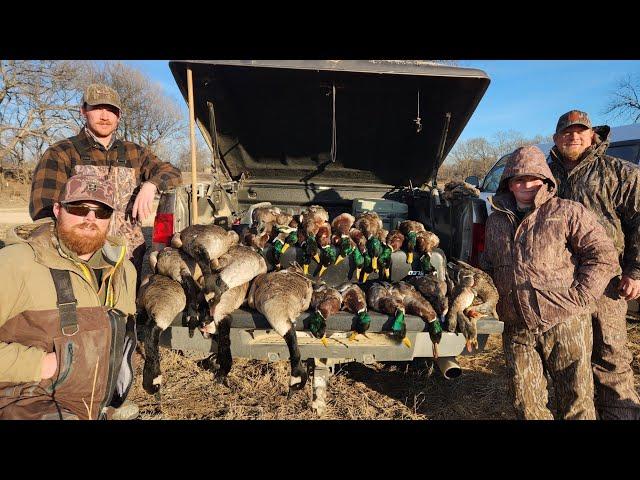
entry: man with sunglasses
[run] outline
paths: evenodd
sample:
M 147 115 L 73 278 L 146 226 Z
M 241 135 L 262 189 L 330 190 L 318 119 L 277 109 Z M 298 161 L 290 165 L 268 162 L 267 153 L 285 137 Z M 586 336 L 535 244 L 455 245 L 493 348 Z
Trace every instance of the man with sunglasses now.
M 7 246 L 0 251 L 0 278 L 7 279 L 0 290 L 0 419 L 91 419 L 104 418 L 125 419 L 137 416 L 137 406 L 125 400 L 133 380 L 132 355 L 136 344 L 134 319 L 136 274 L 135 268 L 127 258 L 125 239 L 107 235 L 114 208 L 114 185 L 102 177 L 76 174 L 66 182 L 59 202 L 54 202 L 52 210 L 55 220 L 45 219 L 15 229 L 7 238 Z
M 140 277 L 146 246 L 140 223 L 151 214 L 155 194 L 181 184 L 182 180 L 180 171 L 169 163 L 160 161 L 150 150 L 134 143 L 118 139 L 115 135 L 121 116 L 121 102 L 118 93 L 104 84 L 90 84 L 84 94 L 80 111 L 87 123 L 79 134 L 61 141 L 49 147 L 38 163 L 34 172 L 30 202 L 30 214 L 33 220 L 54 216 L 53 206 L 59 199 L 65 182 L 71 175 L 80 174 L 102 175 L 109 178 L 115 189 L 114 217 L 108 234 L 124 236 L 127 240 L 127 257 L 132 260 Z
M 588 114 L 578 110 L 572 110 L 559 117 L 553 138 L 555 145 L 551 151 L 551 170 L 558 185 L 558 197 L 580 202 L 596 216 L 614 243 L 619 256 L 615 273 L 591 315 L 593 327 L 593 350 L 591 359 L 595 386 L 595 407 L 601 419 L 640 419 L 640 400 L 634 386 L 634 377 L 631 365 L 633 358 L 627 344 L 626 314 L 628 301 L 640 297 L 640 168 L 626 161 L 605 154 L 609 144 L 610 126 L 593 126 Z

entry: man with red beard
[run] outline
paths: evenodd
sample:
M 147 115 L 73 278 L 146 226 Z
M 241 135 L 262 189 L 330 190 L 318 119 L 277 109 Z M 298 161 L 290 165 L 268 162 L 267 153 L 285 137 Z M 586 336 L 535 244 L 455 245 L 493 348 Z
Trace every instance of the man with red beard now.
M 114 187 L 107 178 L 88 175 L 75 175 L 66 182 L 60 201 L 53 205 L 54 221 L 48 219 L 15 229 L 7 240 L 8 245 L 0 251 L 0 277 L 4 280 L 0 292 L 0 419 L 65 419 L 132 418 L 137 415 L 137 406 L 125 400 L 133 380 L 132 354 L 135 347 L 135 296 L 136 272 L 132 263 L 126 259 L 126 242 L 124 238 L 107 236 L 114 205 Z

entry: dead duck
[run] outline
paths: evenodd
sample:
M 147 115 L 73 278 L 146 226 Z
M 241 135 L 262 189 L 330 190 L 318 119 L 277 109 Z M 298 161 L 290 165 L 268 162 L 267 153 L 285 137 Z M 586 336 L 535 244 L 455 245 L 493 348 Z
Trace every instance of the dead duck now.
M 392 290 L 390 282 L 375 282 L 369 286 L 366 295 L 368 307 L 373 310 L 393 316 L 394 320 L 391 329 L 390 336 L 395 339 L 404 343 L 408 347 L 410 347 L 410 343 L 406 337 L 405 309 L 402 297 Z
M 469 308 L 469 312 L 477 313 L 484 315 L 492 316 L 497 319 L 499 318 L 496 310 L 496 306 L 499 299 L 499 295 L 491 277 L 487 273 L 464 262 L 458 259 L 452 258 L 447 264 L 447 268 L 453 276 L 458 274 L 455 272 L 464 271 L 469 272 L 474 276 L 474 282 L 473 289 L 476 295 L 476 299 L 473 305 Z
M 166 247 L 160 251 L 153 251 L 149 257 L 149 263 L 153 272 L 154 273 L 168 277 L 180 283 L 182 286 L 186 296 L 186 308 L 183 314 L 183 324 L 188 326 L 190 337 L 199 323 L 200 317 L 206 314 L 206 301 L 202 290 L 198 284 L 202 279 L 202 272 L 196 262 L 192 257 L 178 249 L 170 247 Z
M 306 383 L 308 375 L 302 365 L 295 327 L 295 321 L 302 312 L 308 310 L 311 301 L 313 290 L 311 281 L 305 277 L 300 266 L 294 263 L 286 269 L 259 275 L 254 279 L 247 297 L 248 306 L 263 314 L 275 331 L 285 339 L 289 352 L 291 369 L 289 395 L 292 391 L 302 389 Z
M 290 246 L 295 245 L 298 241 L 298 230 L 296 225 L 295 227 L 287 225 L 288 226 L 277 226 L 277 234 L 273 241 L 274 247 L 274 261 L 276 268 L 280 269 L 280 261 L 281 255 L 285 253 Z
M 342 304 L 342 296 L 336 289 L 329 287 L 323 283 L 319 283 L 314 286 L 310 307 L 315 311 L 311 317 L 309 325 L 309 329 L 316 338 L 320 338 L 325 347 L 327 346 L 326 333 L 326 321 L 331 316 L 340 311 Z
M 408 277 L 406 281 L 416 288 L 422 296 L 426 298 L 433 307 L 436 313 L 443 322 L 444 320 L 449 308 L 449 299 L 447 295 L 447 285 L 446 281 L 440 280 L 434 275 L 424 275 L 420 276 L 414 276 Z
M 298 229 L 303 231 L 298 233 L 299 240 L 299 244 L 303 249 L 303 269 L 305 274 L 307 274 L 311 258 L 315 259 L 317 263 L 320 263 L 320 257 L 316 240 L 316 235 L 321 227 L 328 222 L 328 213 L 324 208 L 317 206 L 310 206 L 301 214 L 302 220 Z
M 368 253 L 372 260 L 372 267 L 374 271 L 377 271 L 378 267 L 377 263 L 380 252 L 380 247 L 381 243 L 377 233 L 383 229 L 383 223 L 377 213 L 369 211 L 361 214 L 357 217 L 354 223 L 354 227 L 361 231 L 365 237 L 367 242 L 366 244 Z
M 336 260 L 335 265 L 339 264 L 343 259 L 348 257 L 353 252 L 351 243 L 349 233 L 355 221 L 355 217 L 348 213 L 344 213 L 337 216 L 331 223 L 331 227 L 333 234 L 337 237 L 338 241 L 334 243 L 339 249 L 339 255 Z
M 159 395 L 162 379 L 160 364 L 159 341 L 161 333 L 169 327 L 175 318 L 184 311 L 186 304 L 186 297 L 183 288 L 179 282 L 163 275 L 155 274 L 149 277 L 147 281 L 142 283 L 136 302 L 138 311 L 138 318 L 149 328 L 144 340 L 145 361 L 143 371 L 143 388 L 147 393 Z
M 382 246 L 381 253 L 378 260 L 379 264 L 379 271 L 383 280 L 390 280 L 391 257 L 392 253 L 400 249 L 404 240 L 404 236 L 397 230 L 392 230 L 390 233 L 383 229 L 380 233 L 384 233 L 384 238 L 382 241 Z
M 427 299 L 425 299 L 411 284 L 401 281 L 391 285 L 390 291 L 398 297 L 401 297 L 407 313 L 419 316 L 426 324 L 433 346 L 433 354 L 434 358 L 438 358 L 438 346 L 441 340 L 442 334 L 442 327 L 434 309 Z
M 331 243 L 332 236 L 330 224 L 326 223 L 320 227 L 316 235 L 316 244 L 319 250 L 319 255 L 316 259 L 320 267 L 318 271 L 318 277 L 322 276 L 323 274 L 330 265 L 334 264 L 338 256 L 338 251 Z
M 366 245 L 366 238 L 360 230 L 356 228 L 352 228 L 349 232 L 349 235 L 355 247 L 355 249 L 352 254 L 356 270 L 356 280 L 360 281 L 361 277 L 361 273 L 364 267 L 365 263 L 365 255 L 368 256 Z
M 282 213 L 278 207 L 270 206 L 265 207 L 259 207 L 254 209 L 252 213 L 252 222 L 251 226 L 255 228 L 258 234 L 261 234 L 265 232 L 271 234 L 273 226 L 276 224 L 277 216 Z
M 407 263 L 412 264 L 413 262 L 413 258 L 417 240 L 417 233 L 426 231 L 426 230 L 423 224 L 419 222 L 410 220 L 407 220 L 400 223 L 399 229 L 405 237 L 405 241 L 407 254 Z
M 255 227 L 248 227 L 243 230 L 241 237 L 242 239 L 242 244 L 251 247 L 258 252 L 262 253 L 270 238 L 270 234 L 266 231 L 259 235 Z
M 342 295 L 342 310 L 355 314 L 358 318 L 352 335 L 350 335 L 349 340 L 355 340 L 358 333 L 363 334 L 369 329 L 371 322 L 370 316 L 367 310 L 367 300 L 364 291 L 355 283 L 346 282 L 335 288 Z
M 475 293 L 472 288 L 474 284 L 474 279 L 471 273 L 461 271 L 456 277 L 451 279 L 452 285 L 450 297 L 450 307 L 446 317 L 446 329 L 450 332 L 455 332 L 457 328 L 465 337 L 467 350 L 471 353 L 473 345 L 477 345 L 477 329 L 474 329 L 476 314 L 472 312 L 471 319 L 464 312 L 472 305 L 475 298 Z
M 267 272 L 267 266 L 264 257 L 249 247 L 242 245 L 234 245 L 225 253 L 219 257 L 218 262 L 219 266 L 212 275 L 212 290 L 205 293 L 213 293 L 215 296 L 207 298 L 210 306 L 215 305 L 220 299 L 221 295 L 228 290 L 248 282 L 258 275 Z
M 175 248 L 179 248 L 195 259 L 202 271 L 204 278 L 204 284 L 205 292 L 210 292 L 215 291 L 214 279 L 212 277 L 212 269 L 216 269 L 219 267 L 218 258 L 229 250 L 230 247 L 239 243 L 239 236 L 235 231 L 231 230 L 228 231 L 217 225 L 191 225 L 174 235 L 171 242 L 171 246 Z
M 438 247 L 440 241 L 438 236 L 432 232 L 428 231 L 418 231 L 416 235 L 416 249 L 418 253 L 422 271 L 425 273 L 431 273 L 435 271 L 435 269 L 431 264 L 431 254 L 434 249 Z

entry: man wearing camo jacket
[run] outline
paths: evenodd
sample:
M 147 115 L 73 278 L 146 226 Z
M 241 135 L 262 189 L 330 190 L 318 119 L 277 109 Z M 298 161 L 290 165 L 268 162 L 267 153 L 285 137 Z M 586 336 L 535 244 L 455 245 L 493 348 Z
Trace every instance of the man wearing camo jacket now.
M 609 140 L 610 126 L 593 127 L 587 113 L 573 109 L 560 117 L 556 127 L 550 167 L 558 186 L 558 196 L 579 202 L 595 215 L 606 231 L 608 237 L 612 239 L 619 255 L 615 265 L 616 270 L 603 295 L 599 299 L 591 316 L 593 325 L 593 348 L 592 363 L 595 386 L 595 404 L 600 419 L 640 419 L 640 400 L 634 386 L 634 378 L 631 366 L 632 355 L 627 345 L 626 317 L 627 301 L 640 297 L 640 169 L 627 161 L 606 155 Z

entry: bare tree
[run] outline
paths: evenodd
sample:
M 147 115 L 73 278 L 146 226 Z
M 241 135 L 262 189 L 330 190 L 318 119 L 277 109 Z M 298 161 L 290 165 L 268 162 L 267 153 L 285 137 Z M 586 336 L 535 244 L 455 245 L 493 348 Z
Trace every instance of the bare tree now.
M 439 178 L 443 181 L 454 180 L 463 180 L 472 174 L 482 178 L 499 158 L 521 146 L 541 143 L 546 141 L 550 141 L 550 137 L 539 135 L 529 139 L 524 137 L 521 133 L 509 129 L 509 131 L 499 131 L 493 136 L 491 141 L 483 137 L 473 138 L 457 143 L 446 159 L 445 163 L 439 171 Z
M 618 80 L 616 90 L 611 93 L 609 102 L 603 112 L 613 118 L 619 118 L 628 119 L 635 123 L 640 122 L 640 101 L 639 97 L 640 89 L 640 76 L 634 76 L 629 74 Z
M 45 60 L 41 61 L 0 60 L 0 162 L 12 158 L 20 162 L 24 160 L 25 149 L 37 157 L 43 147 L 61 138 L 70 131 L 74 124 L 73 118 L 77 107 L 75 100 L 76 93 L 73 87 L 73 81 L 77 74 L 73 62 Z

